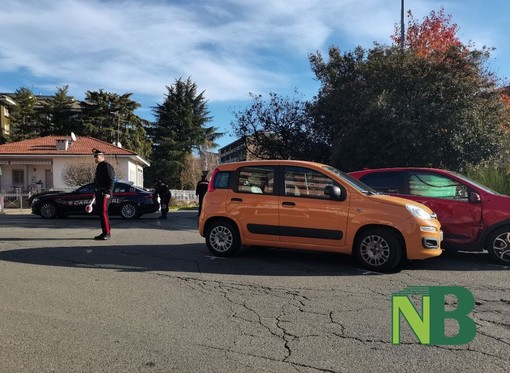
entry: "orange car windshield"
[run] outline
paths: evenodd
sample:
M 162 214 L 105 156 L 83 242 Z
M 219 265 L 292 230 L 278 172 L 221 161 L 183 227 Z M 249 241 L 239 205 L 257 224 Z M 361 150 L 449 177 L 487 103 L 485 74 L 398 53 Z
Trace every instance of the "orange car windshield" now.
M 361 181 L 333 167 L 324 165 L 323 168 L 332 173 L 333 173 L 349 184 L 356 189 L 363 193 L 368 194 L 381 194 L 372 188 Z

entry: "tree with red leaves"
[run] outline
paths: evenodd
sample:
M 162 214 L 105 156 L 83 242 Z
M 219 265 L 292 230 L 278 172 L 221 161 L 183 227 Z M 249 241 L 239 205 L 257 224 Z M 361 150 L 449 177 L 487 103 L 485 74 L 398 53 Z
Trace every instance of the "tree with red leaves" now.
M 444 7 L 441 7 L 439 12 L 431 11 L 430 15 L 426 16 L 422 22 L 417 21 L 410 10 L 408 12 L 408 20 L 407 29 L 405 35 L 404 45 L 415 52 L 419 56 L 425 57 L 438 52 L 445 53 L 450 47 L 466 49 L 472 46 L 470 44 L 464 45 L 457 36 L 458 25 L 451 22 L 451 15 L 445 15 Z M 395 34 L 391 37 L 394 42 L 399 45 L 401 44 L 401 34 L 400 25 L 395 25 Z
M 336 46 L 330 48 L 327 60 L 318 52 L 309 56 L 310 63 L 321 87 L 312 108 L 315 128 L 331 147 L 330 163 L 338 168 L 349 171 L 366 167 L 422 166 L 445 168 L 461 172 L 471 165 L 479 164 L 485 161 L 497 162 L 510 146 L 510 139 L 505 129 L 508 124 L 504 102 L 497 84 L 497 77 L 484 66 L 490 55 L 490 48 L 477 49 L 469 44 L 463 44 L 457 36 L 458 27 L 442 9 L 438 12 L 432 12 L 421 22 L 416 21 L 409 12 L 408 30 L 404 33 L 404 49 L 400 44 L 400 33 L 398 27 L 392 39 L 396 42 L 391 46 L 378 45 L 368 50 L 358 47 L 355 51 L 342 53 Z

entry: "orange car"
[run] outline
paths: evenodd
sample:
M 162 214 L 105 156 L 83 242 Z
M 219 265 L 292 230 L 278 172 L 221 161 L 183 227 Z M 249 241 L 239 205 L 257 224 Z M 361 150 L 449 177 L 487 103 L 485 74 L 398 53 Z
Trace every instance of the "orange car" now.
M 425 259 L 440 255 L 442 234 L 439 221 L 429 208 L 419 203 L 396 197 L 379 194 L 363 183 L 328 165 L 302 161 L 280 160 L 270 160 L 222 164 L 213 171 L 208 191 L 204 199 L 199 222 L 199 232 L 205 238 L 209 251 L 218 256 L 230 256 L 243 245 L 249 245 L 329 251 L 354 255 L 365 268 L 378 271 L 389 271 L 398 266 L 402 259 Z

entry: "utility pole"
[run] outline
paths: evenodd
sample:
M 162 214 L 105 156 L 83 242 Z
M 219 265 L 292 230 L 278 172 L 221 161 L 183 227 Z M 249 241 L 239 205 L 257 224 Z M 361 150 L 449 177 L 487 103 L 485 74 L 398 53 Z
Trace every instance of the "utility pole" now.
M 117 116 L 117 141 L 115 145 L 118 146 L 119 142 L 120 132 L 120 112 L 116 111 L 111 113 Z
M 401 0 L 401 44 L 400 42 L 402 50 L 405 46 L 405 35 L 404 16 L 404 0 Z
M 120 130 L 120 113 L 116 113 L 118 114 L 117 133 L 117 144 L 116 144 L 118 147 L 120 140 L 119 142 Z

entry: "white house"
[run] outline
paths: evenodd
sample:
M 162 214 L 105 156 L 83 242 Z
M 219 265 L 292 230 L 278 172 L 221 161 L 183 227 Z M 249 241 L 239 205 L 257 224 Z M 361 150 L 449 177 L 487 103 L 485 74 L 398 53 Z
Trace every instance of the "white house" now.
M 23 193 L 39 189 L 45 190 L 52 189 L 68 189 L 72 186 L 65 185 L 62 174 L 64 169 L 74 163 L 89 162 L 94 165 L 92 149 L 97 148 L 104 152 L 107 161 L 113 165 L 120 178 L 130 181 L 137 186 L 143 187 L 143 168 L 150 166 L 150 163 L 132 151 L 91 137 L 73 136 L 74 140 L 70 137 L 62 136 L 48 136 L 40 138 L 32 139 L 0 145 L 0 192 L 9 192 L 16 190 Z

